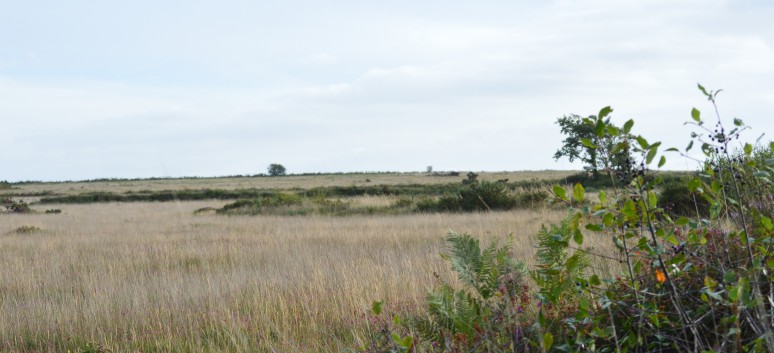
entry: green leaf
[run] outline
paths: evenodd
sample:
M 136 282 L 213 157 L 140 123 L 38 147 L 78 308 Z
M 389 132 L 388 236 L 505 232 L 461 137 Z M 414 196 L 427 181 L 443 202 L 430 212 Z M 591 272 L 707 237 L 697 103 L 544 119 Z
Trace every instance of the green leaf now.
M 678 239 L 673 235 L 671 234 L 665 237 L 665 240 L 674 245 L 678 245 L 679 243 Z
M 657 146 L 653 146 L 655 147 L 650 148 L 646 157 L 646 164 L 650 164 L 655 157 L 657 153 Z
M 592 149 L 596 149 L 598 147 L 588 138 L 581 138 L 581 142 L 584 146 Z
M 612 226 L 615 220 L 615 218 L 613 214 L 612 213 L 608 213 L 603 216 L 603 224 L 608 227 Z
M 702 186 L 702 182 L 700 178 L 696 177 L 688 182 L 688 185 L 687 185 L 690 191 L 694 191 Z
M 680 151 L 676 148 L 672 147 L 665 150 L 667 152 L 678 152 Z
M 700 112 L 698 109 L 694 108 L 692 108 L 691 115 L 694 121 L 699 122 L 701 122 L 700 113 Z
M 634 124 L 634 121 L 631 119 L 624 124 L 623 129 L 624 133 L 627 134 L 630 132 Z
M 603 230 L 603 227 L 597 224 L 587 224 L 585 227 L 586 229 L 598 232 Z
M 613 109 L 609 106 L 602 108 L 599 112 L 598 117 L 599 119 L 603 119 L 613 111 Z
M 583 202 L 585 197 L 585 191 L 583 187 L 580 183 L 576 183 L 573 189 L 573 199 L 577 202 Z
M 693 146 L 694 142 L 692 139 L 686 149 L 686 152 L 690 150 Z
M 720 214 L 721 209 L 721 205 L 717 202 L 713 202 L 710 207 L 710 219 L 717 219 Z
M 683 226 L 689 223 L 689 219 L 686 217 L 679 217 L 675 222 L 675 224 L 679 226 Z
M 605 131 L 605 123 L 602 119 L 598 119 L 596 123 L 595 130 L 595 134 L 600 138 L 604 137 Z
M 740 126 L 744 125 L 743 121 L 741 119 L 735 118 L 733 120 L 735 126 Z
M 602 204 L 606 204 L 607 203 L 606 192 L 604 191 L 599 191 L 598 195 L 599 199 Z
M 750 156 L 752 152 L 753 148 L 751 144 L 747 143 L 746 143 L 744 147 L 744 151 L 745 155 Z
M 648 194 L 648 204 L 650 208 L 655 208 L 657 204 L 657 199 L 656 195 L 653 191 L 649 191 Z
M 771 231 L 773 227 L 774 229 L 774 225 L 771 219 L 768 217 L 762 215 L 761 214 L 760 219 L 761 224 L 766 230 Z
M 578 229 L 576 229 L 573 236 L 573 240 L 579 245 L 582 245 L 583 241 L 583 236 L 580 230 Z
M 658 167 L 661 168 L 666 162 L 666 160 L 665 156 L 661 156 L 660 160 L 658 164 Z
M 598 275 L 594 274 L 596 275 L 592 275 L 589 279 L 589 283 L 592 285 L 597 286 L 601 285 L 601 281 Z
M 564 188 L 558 185 L 554 185 L 553 187 L 553 191 L 556 196 L 557 197 L 562 200 L 566 201 L 567 199 L 566 192 Z
M 393 332 L 392 336 L 394 343 L 404 351 L 404 352 L 412 349 L 413 345 L 413 338 L 412 336 L 408 336 L 404 338 L 402 338 L 398 335 L 394 333 Z
M 728 283 L 732 283 L 737 281 L 737 276 L 735 272 L 730 270 L 725 272 L 723 278 L 724 282 Z
M 699 89 L 703 94 L 709 98 L 711 96 L 701 84 L 697 84 L 697 85 Z
M 620 129 L 615 126 L 611 124 L 609 125 L 607 125 L 606 129 L 607 133 L 611 136 L 619 136 L 620 134 Z
M 383 301 L 373 301 L 371 310 L 375 315 L 379 315 L 382 311 L 382 309 Z
M 637 136 L 636 139 L 640 146 L 643 150 L 648 148 L 649 145 L 646 139 L 641 136 Z
M 543 335 L 543 347 L 545 351 L 549 351 L 552 346 L 554 342 L 554 338 L 552 334 L 553 333 L 547 332 Z

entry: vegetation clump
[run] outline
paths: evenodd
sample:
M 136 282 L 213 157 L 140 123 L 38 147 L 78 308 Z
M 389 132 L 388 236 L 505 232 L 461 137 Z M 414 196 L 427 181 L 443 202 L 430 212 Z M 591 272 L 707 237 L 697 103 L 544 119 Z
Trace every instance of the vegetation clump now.
M 3 199 L 3 205 L 5 208 L 5 212 L 12 213 L 31 213 L 35 211 L 29 207 L 29 204 L 22 200 L 18 201 L 14 200 L 10 198 Z
M 280 164 L 275 163 L 271 164 L 267 167 L 268 175 L 273 177 L 280 176 L 285 176 L 286 174 L 286 168 L 281 164 Z
M 44 231 L 40 228 L 35 226 L 22 226 L 13 230 L 13 233 L 18 234 L 31 234 L 40 232 Z
M 456 288 L 444 283 L 428 295 L 426 313 L 385 325 L 369 337 L 370 344 L 358 347 L 359 352 L 588 352 L 774 352 L 774 225 L 770 191 L 774 160 L 771 155 L 774 141 L 765 146 L 742 145 L 738 154 L 730 152 L 730 144 L 747 128 L 741 120 L 734 118 L 734 126 L 727 129 L 719 118 L 713 128 L 708 128 L 698 109 L 692 109 L 690 124 L 697 128 L 685 153 L 698 141 L 706 158 L 696 175 L 664 186 L 664 178 L 650 169 L 663 167 L 667 158 L 659 153 L 660 144 L 630 132 L 635 121 L 629 119 L 621 129 L 609 122 L 610 107 L 603 108 L 591 121 L 593 139 L 582 144 L 597 151 L 596 158 L 612 160 L 620 154 L 628 167 L 610 174 L 612 190 L 599 191 L 598 201 L 588 199 L 584 186 L 577 182 L 570 192 L 558 185 L 552 189 L 555 201 L 566 205 L 570 213 L 563 222 L 544 227 L 537 236 L 536 268 L 528 271 L 535 286 L 533 299 L 521 279 L 514 282 L 523 289 L 512 291 L 504 278 L 517 278 L 525 273 L 510 265 L 506 248 L 491 247 L 481 252 L 472 238 L 453 236 L 447 239 L 454 251 L 446 255 L 464 288 Z M 609 237 L 619 252 L 615 254 L 600 254 L 583 247 L 585 237 Z M 591 257 L 620 263 L 622 268 L 607 279 L 589 267 Z M 659 188 L 661 197 L 677 200 L 676 195 L 690 195 L 691 208 L 687 199 L 671 211 L 659 198 Z M 714 108 L 717 93 L 698 86 Z M 707 213 L 698 212 L 700 199 Z M 666 150 L 683 154 L 675 147 Z

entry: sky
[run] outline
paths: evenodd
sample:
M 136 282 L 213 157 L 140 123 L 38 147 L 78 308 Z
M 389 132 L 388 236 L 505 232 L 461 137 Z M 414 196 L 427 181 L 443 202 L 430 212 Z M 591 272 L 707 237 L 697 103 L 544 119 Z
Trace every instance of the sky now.
M 728 121 L 737 116 L 753 128 L 742 139 L 769 141 L 774 127 L 774 4 L 769 0 L 726 0 L 404 1 L 194 1 L 88 1 L 0 0 L 0 180 L 81 180 L 85 179 L 239 175 L 265 173 L 269 163 L 281 163 L 289 173 L 376 171 L 423 171 L 430 165 L 435 170 L 478 171 L 580 169 L 583 165 L 553 158 L 563 139 L 555 120 L 566 114 L 592 115 L 608 105 L 613 107 L 612 122 L 620 124 L 634 118 L 634 131 L 667 147 L 686 147 L 692 127 L 683 125 L 694 106 L 709 120 L 714 111 L 695 85 L 724 90 L 718 97 L 719 113 Z M 666 169 L 695 169 L 694 161 L 670 154 Z

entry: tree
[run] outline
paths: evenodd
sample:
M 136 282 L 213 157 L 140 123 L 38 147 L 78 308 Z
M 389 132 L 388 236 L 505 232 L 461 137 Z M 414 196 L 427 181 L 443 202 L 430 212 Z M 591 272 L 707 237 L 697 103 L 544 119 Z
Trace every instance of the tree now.
M 620 148 L 620 146 L 627 146 L 626 142 L 629 137 L 628 133 L 620 134 L 610 134 L 607 130 L 613 129 L 621 130 L 604 118 L 604 125 L 597 123 L 600 119 L 593 115 L 584 118 L 574 114 L 558 118 L 556 122 L 560 127 L 562 133 L 567 136 L 563 141 L 563 145 L 554 155 L 555 161 L 566 156 L 571 163 L 577 159 L 586 164 L 584 169 L 590 171 L 595 177 L 599 176 L 599 171 L 603 170 L 615 172 L 628 169 L 630 161 L 628 148 Z M 602 126 L 602 131 L 597 127 Z
M 283 165 L 274 163 L 269 165 L 267 169 L 270 176 L 282 176 L 286 175 L 286 169 Z

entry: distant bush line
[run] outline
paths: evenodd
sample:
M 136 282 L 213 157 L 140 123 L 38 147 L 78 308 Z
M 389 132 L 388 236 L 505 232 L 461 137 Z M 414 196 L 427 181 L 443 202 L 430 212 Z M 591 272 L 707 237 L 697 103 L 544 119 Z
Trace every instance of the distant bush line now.
M 44 197 L 40 199 L 38 203 L 68 203 L 72 204 L 83 203 L 112 202 L 182 201 L 218 199 L 216 200 L 246 199 L 257 198 L 277 194 L 280 190 L 250 188 L 252 189 L 197 189 L 129 192 L 125 193 L 103 192 L 90 192 L 73 195 L 65 195 Z M 460 183 L 446 183 L 444 184 L 416 184 L 394 185 L 340 186 L 319 187 L 303 190 L 288 190 L 297 192 L 301 196 L 350 197 L 370 195 L 375 196 L 439 196 L 458 191 Z M 553 180 L 541 181 L 533 180 L 507 183 L 508 189 L 543 187 L 550 185 Z M 43 196 L 41 195 L 27 195 L 31 196 Z

